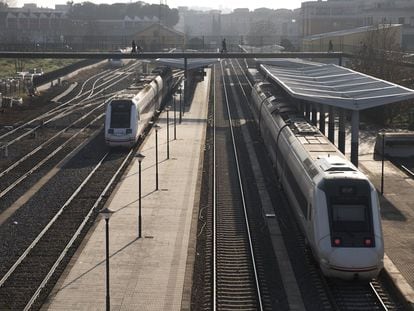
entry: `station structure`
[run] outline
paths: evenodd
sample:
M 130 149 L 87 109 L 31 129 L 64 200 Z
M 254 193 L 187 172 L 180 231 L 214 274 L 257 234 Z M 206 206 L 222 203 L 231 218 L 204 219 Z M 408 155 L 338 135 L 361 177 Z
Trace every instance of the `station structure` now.
M 386 81 L 362 74 L 340 66 L 345 55 L 339 52 L 329 53 L 167 53 L 116 54 L 112 53 L 42 53 L 0 52 L 0 58 L 94 58 L 99 59 L 116 58 L 159 59 L 178 59 L 176 67 L 185 69 L 186 75 L 191 63 L 188 59 L 248 58 L 265 59 L 260 66 L 267 73 L 269 78 L 279 85 L 291 96 L 296 99 L 304 114 L 316 125 L 319 117 L 319 129 L 325 133 L 325 114 L 328 113 L 328 137 L 334 144 L 335 140 L 334 116 L 336 109 L 339 114 L 338 147 L 345 154 L 345 116 L 347 111 L 351 111 L 351 161 L 358 167 L 359 129 L 359 114 L 361 110 L 399 102 L 414 98 L 414 91 Z M 383 227 L 389 234 L 387 238 L 390 258 L 385 258 L 386 269 L 397 284 L 401 284 L 405 291 L 404 295 L 410 305 L 414 305 L 412 265 L 404 260 L 412 257 L 412 247 L 398 247 L 403 244 L 409 246 L 412 239 L 412 229 L 408 225 L 413 222 L 412 211 L 412 183 L 390 166 L 389 182 L 390 186 L 381 203 L 389 210 L 385 217 Z M 90 250 L 85 246 L 78 256 L 72 260 L 73 264 L 58 284 L 51 298 L 42 310 L 53 309 L 55 305 L 68 306 L 68 301 L 72 301 L 76 290 L 75 297 L 91 298 L 87 289 L 102 277 L 100 272 L 81 284 L 79 283 L 101 264 L 92 265 L 96 262 L 94 251 L 97 245 L 102 244 L 99 238 L 102 232 L 97 232 L 97 243 L 85 242 L 92 245 Z M 147 189 L 147 204 L 153 207 L 148 211 L 147 222 L 153 215 L 153 227 L 149 226 L 147 236 L 136 248 L 134 255 L 143 254 L 140 263 L 134 263 L 134 271 L 150 280 L 154 272 L 154 266 L 159 265 L 159 261 L 154 261 L 154 265 L 144 269 L 144 261 L 152 256 L 144 252 L 143 244 L 154 242 L 154 254 L 159 256 L 158 250 L 165 249 L 165 245 L 172 245 L 180 250 L 180 265 L 187 252 L 184 245 L 175 246 L 175 241 L 187 240 L 190 227 L 187 222 L 185 239 L 174 239 L 174 243 L 166 240 L 157 241 L 150 233 L 163 229 L 177 231 L 175 227 L 167 228 L 160 222 L 156 222 L 160 199 L 164 191 L 157 192 L 154 196 L 152 189 Z M 167 299 L 173 300 L 177 310 L 183 307 L 184 296 L 180 290 L 184 282 L 181 271 L 179 282 L 173 284 L 171 279 L 166 279 L 165 299 L 160 302 L 165 308 Z M 149 297 L 151 290 L 158 293 L 155 282 L 152 287 L 141 296 L 136 293 L 138 286 L 127 288 L 134 292 L 128 293 L 131 305 L 145 307 L 149 307 L 148 302 L 159 302 Z M 379 181 L 377 161 L 363 158 L 363 170 L 367 172 L 377 186 Z M 186 156 L 194 155 L 193 167 L 187 170 L 194 172 L 199 154 L 200 146 L 193 146 L 197 152 L 186 152 L 176 156 L 184 161 L 175 161 L 180 165 L 187 163 Z M 337 59 L 339 65 L 315 63 L 297 60 L 285 60 L 289 58 L 309 58 L 313 59 L 324 58 Z M 124 219 L 132 219 L 129 213 L 121 220 L 122 211 L 130 211 L 127 207 L 132 204 L 118 204 L 119 232 L 124 232 Z M 168 178 L 162 182 L 172 186 L 177 180 L 176 171 L 184 171 L 171 168 Z M 396 212 L 405 215 L 405 228 L 395 226 Z M 196 117 L 202 120 L 206 120 L 206 111 L 191 111 L 186 117 Z M 194 204 L 190 199 L 187 205 L 188 211 L 179 213 L 188 221 L 194 213 L 190 211 Z M 165 195 L 165 206 L 172 216 L 177 213 L 168 204 L 171 200 L 172 190 L 169 197 Z M 208 84 L 205 84 L 198 104 L 202 104 L 207 97 Z M 80 257 L 84 252 L 91 264 L 90 270 L 85 270 L 87 261 Z M 188 137 L 177 150 L 184 149 L 186 141 L 194 141 L 194 137 Z M 202 129 L 197 140 L 199 144 L 205 135 Z M 130 182 L 126 179 L 126 185 L 136 187 L 136 181 Z M 101 298 L 88 307 L 95 307 L 101 303 Z M 192 176 L 192 180 L 187 184 L 193 184 L 197 176 Z M 177 203 L 183 193 L 177 193 Z M 119 293 L 125 294 L 126 289 L 119 289 Z M 171 233 L 166 231 L 164 237 L 170 237 Z M 121 239 L 119 246 L 125 245 L 125 241 Z M 148 168 L 144 167 L 148 172 L 152 164 L 148 164 Z M 153 147 L 146 146 L 148 153 Z M 165 274 L 160 269 L 160 278 Z M 172 262 L 176 264 L 176 258 L 171 258 Z M 184 106 L 187 99 L 184 92 Z M 194 108 L 204 105 L 190 105 Z M 172 286 L 175 294 L 171 296 Z M 396 262 L 397 269 L 391 262 Z M 409 279 L 406 283 L 404 276 Z M 189 122 L 193 127 L 197 125 Z M 127 192 L 132 193 L 128 187 Z M 126 236 L 118 234 L 122 238 Z M 277 58 L 284 60 L 273 60 Z
M 351 162 L 358 167 L 358 156 L 360 117 L 360 111 L 367 109 L 400 102 L 414 98 L 414 90 L 343 67 L 332 64 L 326 64 L 306 62 L 299 63 L 283 61 L 265 62 L 268 64 L 261 64 L 262 69 L 270 80 L 282 87 L 291 97 L 296 99 L 305 115 L 313 124 L 317 126 L 319 114 L 319 129 L 325 135 L 325 124 L 326 112 L 328 112 L 328 139 L 335 144 L 334 130 L 335 110 L 337 108 L 339 117 L 338 148 L 345 155 L 345 119 L 347 110 L 351 112 Z M 288 67 L 286 63 L 292 63 Z

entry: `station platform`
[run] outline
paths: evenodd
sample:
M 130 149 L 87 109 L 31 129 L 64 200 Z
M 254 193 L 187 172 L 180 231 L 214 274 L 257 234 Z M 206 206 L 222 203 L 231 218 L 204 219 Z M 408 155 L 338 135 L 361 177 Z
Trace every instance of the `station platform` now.
M 166 111 L 162 113 L 157 123 L 162 127 L 158 132 L 159 188 L 156 192 L 155 167 L 155 131 L 151 131 L 139 151 L 146 157 L 142 162 L 142 238 L 138 238 L 138 160 L 133 162 L 106 206 L 115 212 L 109 220 L 110 260 L 110 305 L 112 310 L 190 310 L 190 300 L 198 210 L 199 191 L 201 180 L 201 163 L 206 131 L 210 74 L 207 68 L 207 78 L 197 85 L 191 105 L 186 106 L 186 111 L 180 125 L 177 111 L 176 140 L 174 140 L 173 110 L 169 112 L 169 144 L 170 158 L 167 159 Z M 106 297 L 105 221 L 103 218 L 97 220 L 60 278 L 41 310 L 105 310 Z
M 384 162 L 384 178 L 383 195 L 379 195 L 381 210 L 385 249 L 384 264 L 387 273 L 392 278 L 409 305 L 414 310 L 414 210 L 414 180 L 409 177 L 390 162 L 386 160 Z M 368 153 L 359 157 L 359 169 L 365 173 L 380 193 L 381 187 L 382 163 L 381 159 L 374 160 L 374 155 Z

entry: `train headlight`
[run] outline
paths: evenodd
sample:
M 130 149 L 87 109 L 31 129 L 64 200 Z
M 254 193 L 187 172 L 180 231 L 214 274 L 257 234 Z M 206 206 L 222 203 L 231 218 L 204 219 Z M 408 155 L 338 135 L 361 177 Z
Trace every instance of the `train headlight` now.
M 364 245 L 367 247 L 371 247 L 372 245 L 372 239 L 370 238 L 365 238 L 364 241 Z
M 126 134 L 132 134 L 132 130 L 133 129 L 130 128 L 126 129 Z
M 108 129 L 108 134 L 114 134 L 114 129 Z
M 342 242 L 340 238 L 336 237 L 337 238 L 333 238 L 333 246 L 337 246 L 336 247 L 340 246 Z

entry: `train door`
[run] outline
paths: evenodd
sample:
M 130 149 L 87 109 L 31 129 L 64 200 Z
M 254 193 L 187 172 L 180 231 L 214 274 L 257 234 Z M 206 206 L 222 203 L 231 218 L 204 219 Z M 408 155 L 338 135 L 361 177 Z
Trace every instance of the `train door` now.
M 308 202 L 307 207 L 306 224 L 306 229 L 305 227 L 307 237 L 311 237 L 312 235 L 311 233 L 313 229 L 312 227 L 313 218 L 312 212 L 313 213 L 312 207 L 313 209 L 312 201 L 312 197 Z

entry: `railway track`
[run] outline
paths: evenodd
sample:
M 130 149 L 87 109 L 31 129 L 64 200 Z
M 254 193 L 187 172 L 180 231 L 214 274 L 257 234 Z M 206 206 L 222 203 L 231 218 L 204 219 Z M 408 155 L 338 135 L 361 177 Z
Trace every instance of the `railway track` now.
M 224 77 L 224 69 L 221 67 L 224 88 L 224 92 L 227 111 L 223 116 L 217 116 L 215 123 L 214 145 L 230 146 L 227 148 L 220 148 L 214 147 L 214 180 L 215 185 L 214 190 L 215 196 L 213 210 L 214 227 L 213 244 L 214 257 L 213 268 L 213 310 L 229 310 L 234 309 L 257 310 L 263 310 L 262 297 L 256 267 L 256 263 L 246 206 L 245 196 L 233 129 L 233 122 Z M 221 135 L 220 130 L 225 126 L 226 118 L 228 119 L 227 131 Z M 229 174 L 235 176 L 233 180 L 228 178 Z M 222 161 L 225 157 L 230 161 Z
M 64 108 L 60 109 L 58 114 L 45 114 L 52 118 L 48 119 L 48 125 L 43 124 L 42 137 L 33 141 L 22 140 L 22 136 L 15 138 L 9 141 L 9 145 L 12 143 L 14 148 L 19 150 L 19 156 L 15 154 L 2 163 L 1 167 L 5 168 L 0 173 L 0 203 L 1 201 L 0 213 L 2 213 L 6 210 L 33 185 L 50 171 L 55 166 L 61 161 L 70 156 L 83 144 L 88 140 L 90 135 L 102 128 L 105 105 L 101 97 L 94 98 L 90 96 L 94 90 L 98 85 L 94 83 L 94 88 L 86 90 L 87 99 L 84 99 L 72 106 L 70 100 L 66 103 Z M 119 83 L 119 79 L 108 78 L 107 80 L 113 85 Z M 0 215 L 0 224 L 4 222 L 7 216 Z M 124 75 L 121 81 L 127 77 L 130 75 Z M 76 97 L 82 95 L 79 92 Z M 98 79 L 103 76 L 99 75 Z
M 327 283 L 335 310 L 384 310 L 382 311 L 391 310 L 404 310 L 403 305 L 396 302 L 389 294 L 389 288 L 386 288 L 384 282 L 381 277 L 370 282 L 360 282 L 358 281 L 348 282 L 337 280 L 327 280 Z
M 52 218 L 13 264 L 2 277 L 0 281 L 0 310 L 29 310 L 35 306 L 44 289 L 50 290 L 47 285 L 53 278 L 58 269 L 64 261 L 76 241 L 85 230 L 89 221 L 93 221 L 103 200 L 108 194 L 116 179 L 132 158 L 134 150 L 127 153 L 106 153 L 99 161 L 81 184 L 56 212 Z

